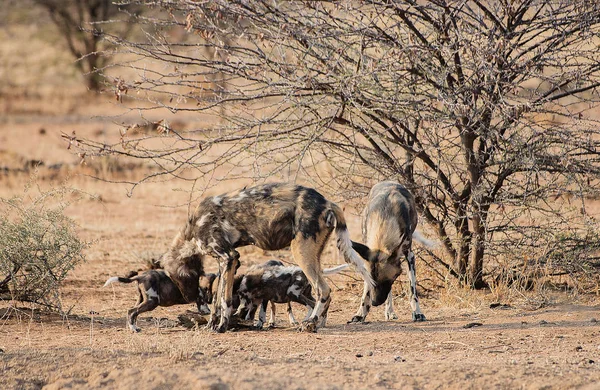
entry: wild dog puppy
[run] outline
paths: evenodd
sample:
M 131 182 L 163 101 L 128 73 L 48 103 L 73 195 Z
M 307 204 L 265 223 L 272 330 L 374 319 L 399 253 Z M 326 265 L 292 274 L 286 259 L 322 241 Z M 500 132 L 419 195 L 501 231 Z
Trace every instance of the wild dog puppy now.
M 293 184 L 276 183 L 261 185 L 207 198 L 201 202 L 180 233 L 176 236 L 170 249 L 162 262 L 167 273 L 180 289 L 184 297 L 197 290 L 197 276 L 189 274 L 191 254 L 197 253 L 214 257 L 219 262 L 220 278 L 210 324 L 215 331 L 224 332 L 227 328 L 232 312 L 234 275 L 239 262 L 238 246 L 254 245 L 265 250 L 278 250 L 290 246 L 293 258 L 303 271 L 311 284 L 316 295 L 315 307 L 309 318 L 303 321 L 303 330 L 314 331 L 326 315 L 330 302 L 330 288 L 322 275 L 320 257 L 329 236 L 335 229 L 337 240 L 337 246 L 344 259 L 355 266 L 369 285 L 374 283 L 362 259 L 353 249 L 342 210 L 335 204 L 326 200 L 320 193 L 313 189 Z
M 358 243 L 353 243 L 354 249 L 368 262 L 371 275 L 378 282 L 373 289 L 365 283 L 361 304 L 356 314 L 349 322 L 363 322 L 372 306 L 380 306 L 387 298 L 385 314 L 386 319 L 398 319 L 393 310 L 392 284 L 401 273 L 402 257 L 406 258 L 407 270 L 410 288 L 410 303 L 413 321 L 425 321 L 425 317 L 420 310 L 416 286 L 415 257 L 411 247 L 414 239 L 428 246 L 435 246 L 433 242 L 425 239 L 415 231 L 418 219 L 414 197 L 406 188 L 396 182 L 386 181 L 377 184 L 371 189 L 366 206 L 362 214 L 362 233 L 366 246 Z
M 276 311 L 274 303 L 287 303 L 287 310 L 290 324 L 298 325 L 292 312 L 291 302 L 296 302 L 306 306 L 308 311 L 305 319 L 309 318 L 316 303 L 311 293 L 312 288 L 306 276 L 298 266 L 285 266 L 281 261 L 271 260 L 264 264 L 252 267 L 242 276 L 237 292 L 240 302 L 236 315 L 241 316 L 247 311 L 246 319 L 254 319 L 256 307 L 260 306 L 259 319 L 256 326 L 261 329 L 266 320 L 266 311 L 269 301 L 271 305 L 271 314 L 269 326 L 274 327 Z M 348 263 L 343 265 L 323 270 L 325 276 L 336 274 L 348 268 Z
M 200 314 L 210 314 L 210 309 L 208 305 L 212 303 L 213 295 L 213 283 L 217 275 L 212 273 L 204 274 L 202 259 L 201 259 L 197 253 L 187 260 L 191 263 L 187 270 L 188 273 L 193 274 L 199 274 L 199 290 L 200 294 L 197 299 L 198 299 L 199 310 Z M 164 271 L 161 261 L 166 256 L 164 255 L 157 258 L 152 258 L 147 261 L 147 269 L 152 270 L 159 270 Z M 188 293 L 193 297 L 193 290 Z M 199 266 L 201 268 L 194 268 Z M 196 263 L 190 261 L 196 261 Z
M 246 320 L 254 320 L 258 305 L 255 305 L 253 300 L 247 299 L 242 306 L 240 306 L 241 302 L 239 292 L 241 283 L 245 276 L 245 274 L 235 275 L 233 291 L 233 309 L 236 311 L 234 315 L 235 315 Z M 249 268 L 250 272 L 255 269 L 263 269 L 268 267 L 281 266 L 285 266 L 285 264 L 278 260 L 270 260 L 262 264 L 256 265 Z M 274 304 L 272 301 L 272 316 L 274 309 Z M 270 322 L 274 322 L 274 317 L 272 317 Z M 288 304 L 290 311 L 292 307 Z
M 137 282 L 138 294 L 138 300 L 136 306 L 128 310 L 127 320 L 127 324 L 131 331 L 138 332 L 142 329 L 137 327 L 136 322 L 139 314 L 153 310 L 159 306 L 167 307 L 179 304 L 186 304 L 195 302 L 200 313 L 207 312 L 207 303 L 212 301 L 212 284 L 216 276 L 215 274 L 202 275 L 198 283 L 199 289 L 196 293 L 194 302 L 187 300 L 182 294 L 177 286 L 163 270 L 156 269 L 146 271 L 140 274 L 133 271 L 126 277 L 112 277 L 107 280 L 103 287 L 105 287 L 115 282 L 124 283 L 128 283 Z

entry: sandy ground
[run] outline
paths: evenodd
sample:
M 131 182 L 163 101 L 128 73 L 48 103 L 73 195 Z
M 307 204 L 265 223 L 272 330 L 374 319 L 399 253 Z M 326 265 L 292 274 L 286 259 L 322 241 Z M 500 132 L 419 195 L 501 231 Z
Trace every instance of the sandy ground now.
M 4 315 L 0 327 L 1 365 L 0 388 L 94 388 L 127 389 L 135 387 L 152 389 L 175 388 L 428 388 L 591 388 L 600 387 L 600 346 L 598 339 L 600 328 L 594 318 L 597 314 L 598 306 L 559 304 L 535 311 L 512 309 L 496 311 L 489 309 L 456 310 L 429 306 L 432 302 L 425 300 L 424 305 L 429 321 L 417 324 L 410 322 L 405 302 L 400 302 L 401 320 L 383 322 L 381 310 L 375 310 L 368 324 L 346 325 L 356 303 L 356 291 L 336 291 L 328 327 L 315 334 L 301 333 L 289 327 L 282 315 L 278 320 L 278 328 L 260 331 L 242 331 L 215 334 L 204 329 L 189 330 L 176 325 L 175 316 L 187 308 L 160 309 L 140 319 L 141 333 L 133 334 L 124 328 L 124 311 L 131 299 L 131 288 L 116 288 L 115 297 L 99 288 L 101 280 L 92 277 L 93 285 L 72 279 L 66 288 L 78 294 L 89 295 L 89 302 L 105 308 L 94 315 L 74 315 L 65 319 L 28 311 Z M 471 322 L 483 325 L 466 329 Z
M 506 300 L 496 292 L 434 291 L 421 301 L 428 322 L 411 323 L 408 302 L 402 293 L 396 300 L 397 321 L 383 321 L 383 308 L 374 308 L 367 324 L 346 324 L 358 306 L 362 287 L 349 274 L 332 277 L 333 298 L 327 327 L 314 334 L 301 333 L 288 325 L 284 306 L 279 307 L 277 328 L 268 330 L 242 330 L 216 335 L 204 329 L 189 330 L 177 324 L 177 315 L 194 309 L 193 305 L 161 308 L 140 317 L 141 334 L 133 334 L 125 329 L 125 312 L 135 304 L 135 287 L 128 285 L 101 288 L 106 278 L 144 267 L 144 260 L 163 251 L 187 217 L 187 207 L 177 207 L 188 199 L 179 182 L 157 183 L 139 187 L 131 198 L 126 196 L 127 186 L 102 183 L 84 176 L 72 175 L 69 185 L 80 188 L 88 194 L 66 211 L 80 224 L 83 238 L 96 241 L 87 253 L 87 262 L 75 268 L 63 285 L 62 300 L 70 314 L 64 317 L 39 311 L 29 306 L 0 300 L 0 388 L 30 389 L 97 388 L 113 389 L 264 388 L 529 388 L 533 389 L 600 388 L 600 314 L 596 298 L 557 293 Z M 110 126 L 100 120 L 50 118 L 43 116 L 9 118 L 0 123 L 0 166 L 19 166 L 23 159 L 42 159 L 48 164 L 63 162 L 78 165 L 78 158 L 70 154 L 60 136 L 60 132 L 111 132 Z M 22 194 L 27 173 L 0 174 L 0 197 Z M 254 248 L 242 248 L 241 253 L 244 266 L 275 258 L 291 261 L 290 252 L 265 253 Z M 329 246 L 323 257 L 326 267 L 341 262 Z M 358 237 L 358 219 L 347 209 L 352 236 Z M 52 185 L 43 169 L 39 183 L 43 188 Z M 500 300 L 510 306 L 491 310 L 489 304 Z M 304 308 L 294 307 L 298 318 L 304 316 Z M 401 294 L 403 286 L 398 282 L 394 290 Z M 473 323 L 481 325 L 464 328 Z

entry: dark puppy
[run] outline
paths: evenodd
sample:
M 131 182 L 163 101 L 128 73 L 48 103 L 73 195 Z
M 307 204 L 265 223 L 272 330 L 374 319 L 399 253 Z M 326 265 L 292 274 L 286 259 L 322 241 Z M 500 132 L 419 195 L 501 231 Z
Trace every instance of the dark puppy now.
M 104 287 L 116 282 L 123 283 L 128 283 L 137 282 L 138 294 L 138 300 L 136 306 L 128 310 L 127 320 L 127 324 L 130 329 L 135 332 L 142 330 L 135 325 L 139 314 L 153 310 L 159 306 L 167 307 L 175 305 L 192 303 L 184 298 L 177 286 L 163 270 L 149 270 L 138 275 L 135 271 L 126 277 L 112 277 L 107 280 Z M 200 277 L 198 282 L 199 288 L 195 298 L 195 302 L 200 313 L 208 314 L 210 311 L 206 305 L 212 301 L 212 285 L 216 275 L 214 274 L 207 274 Z
M 315 306 L 315 300 L 311 293 L 312 288 L 306 276 L 298 266 L 287 266 L 277 260 L 270 260 L 264 264 L 253 266 L 244 274 L 237 276 L 233 294 L 237 293 L 240 303 L 236 315 L 249 320 L 254 318 L 256 309 L 260 306 L 259 319 L 255 326 L 262 328 L 266 320 L 266 311 L 269 301 L 271 305 L 271 316 L 269 326 L 274 326 L 276 310 L 275 303 L 287 303 L 287 308 L 290 324 L 297 325 L 291 306 L 291 302 L 300 303 L 308 308 L 306 319 L 310 316 Z M 323 275 L 327 276 L 335 274 L 347 269 L 350 265 L 344 264 L 336 267 L 323 270 Z

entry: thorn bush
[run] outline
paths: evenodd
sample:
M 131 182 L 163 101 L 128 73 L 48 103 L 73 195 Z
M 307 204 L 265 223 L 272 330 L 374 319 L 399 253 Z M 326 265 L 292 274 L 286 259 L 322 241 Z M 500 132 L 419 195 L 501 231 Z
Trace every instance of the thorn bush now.
M 41 304 L 50 308 L 60 310 L 59 286 L 69 271 L 85 259 L 83 252 L 90 244 L 78 238 L 75 221 L 64 215 L 66 204 L 57 200 L 57 196 L 64 195 L 65 190 L 47 192 L 32 201 L 17 197 L 9 199 L 0 198 L 0 298 Z

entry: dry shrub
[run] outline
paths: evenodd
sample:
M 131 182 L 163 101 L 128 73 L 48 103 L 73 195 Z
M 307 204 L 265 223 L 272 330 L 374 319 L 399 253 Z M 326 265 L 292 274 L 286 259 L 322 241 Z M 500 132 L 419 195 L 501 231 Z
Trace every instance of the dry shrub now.
M 600 291 L 600 237 L 597 226 L 593 225 L 582 232 L 564 232 L 557 235 L 555 239 L 556 245 L 550 246 L 548 250 L 541 259 L 546 269 L 550 269 L 548 277 L 562 277 L 567 276 L 569 280 L 568 284 L 579 291 L 586 292 L 595 292 L 597 295 Z M 567 283 L 560 280 L 561 284 Z
M 18 197 L 7 199 L 0 197 L 0 298 L 40 304 L 53 309 L 61 309 L 59 293 L 59 287 L 68 272 L 85 259 L 83 252 L 90 244 L 78 238 L 75 222 L 62 213 L 68 204 L 61 200 L 72 190 L 60 189 L 41 193 L 33 199 Z

